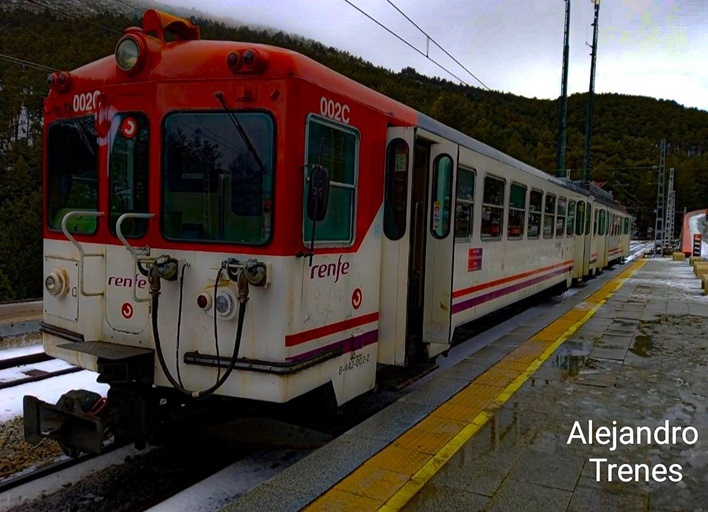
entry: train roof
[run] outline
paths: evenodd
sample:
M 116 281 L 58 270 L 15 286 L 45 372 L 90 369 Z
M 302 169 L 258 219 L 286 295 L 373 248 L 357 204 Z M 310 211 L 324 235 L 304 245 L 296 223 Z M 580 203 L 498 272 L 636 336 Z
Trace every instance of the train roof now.
M 199 40 L 199 28 L 185 20 L 150 9 L 144 13 L 142 30 L 134 27 L 126 29 L 125 34 L 144 37 L 148 52 L 144 68 L 129 76 L 117 68 L 114 56 L 108 56 L 71 71 L 72 80 L 83 90 L 104 86 L 163 80 L 191 80 L 197 75 L 205 79 L 232 79 L 235 75 L 226 63 L 230 52 L 252 49 L 262 52 L 267 61 L 268 78 L 297 77 L 326 89 L 346 94 L 357 101 L 405 123 L 415 125 L 429 132 L 518 170 L 532 175 L 578 193 L 593 195 L 601 203 L 618 209 L 622 209 L 612 198 L 611 194 L 590 183 L 572 182 L 568 179 L 555 177 L 454 129 L 408 106 L 351 79 L 306 56 L 294 51 L 269 45 L 225 41 Z M 177 41 L 167 42 L 161 34 L 175 26 L 182 35 Z M 252 77 L 258 74 L 249 74 L 242 77 Z M 50 90 L 50 98 L 56 91 Z M 156 33 L 158 37 L 146 35 Z
M 614 200 L 611 193 L 600 188 L 592 182 L 572 181 L 567 178 L 558 178 L 510 156 L 492 147 L 437 121 L 422 113 L 418 112 L 420 127 L 428 131 L 460 145 L 520 171 L 525 172 L 573 191 L 580 194 L 593 196 L 597 202 L 626 213 L 626 209 Z
M 476 152 L 514 168 L 551 182 L 555 183 L 560 186 L 586 194 L 585 190 L 569 187 L 567 182 L 551 175 L 532 166 L 514 158 L 488 145 L 450 127 L 422 113 L 418 112 L 419 120 L 419 126 L 428 131 Z

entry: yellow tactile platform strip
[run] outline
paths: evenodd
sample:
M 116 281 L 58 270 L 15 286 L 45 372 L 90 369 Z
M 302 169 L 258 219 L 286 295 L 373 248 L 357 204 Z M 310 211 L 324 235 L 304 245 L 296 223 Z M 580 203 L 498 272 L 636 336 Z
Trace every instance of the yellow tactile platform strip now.
M 427 416 L 305 508 L 309 511 L 393 511 L 401 509 L 493 415 L 495 410 L 502 406 L 564 341 L 586 322 L 633 273 L 644 265 L 645 261 L 638 261 L 575 307 L 530 338 Z

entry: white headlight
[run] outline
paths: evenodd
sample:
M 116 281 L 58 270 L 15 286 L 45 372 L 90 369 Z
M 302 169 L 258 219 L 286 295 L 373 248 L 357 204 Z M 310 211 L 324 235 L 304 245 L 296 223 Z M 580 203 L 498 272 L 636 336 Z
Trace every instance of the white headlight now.
M 116 62 L 118 67 L 122 70 L 126 72 L 133 70 L 140 60 L 141 54 L 140 46 L 137 41 L 137 40 L 132 37 L 126 37 L 118 43 L 115 52 Z
M 219 292 L 216 298 L 215 303 L 215 308 L 219 315 L 223 317 L 229 317 L 233 313 L 234 309 L 234 301 L 233 297 L 230 293 L 226 292 Z
M 45 288 L 50 295 L 57 296 L 62 296 L 66 289 L 66 284 L 61 272 L 57 270 L 53 271 L 46 277 L 44 282 Z

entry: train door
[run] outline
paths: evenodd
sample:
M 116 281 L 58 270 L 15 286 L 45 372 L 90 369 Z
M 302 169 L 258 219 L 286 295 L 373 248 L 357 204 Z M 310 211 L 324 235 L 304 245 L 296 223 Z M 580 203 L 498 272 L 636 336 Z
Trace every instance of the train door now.
M 414 156 L 413 169 L 411 178 L 410 227 L 408 271 L 406 283 L 407 287 L 406 328 L 405 335 L 406 351 L 406 359 L 425 359 L 423 338 L 425 292 L 426 252 L 427 233 L 426 226 L 428 197 L 427 192 L 429 167 L 431 160 L 432 144 L 417 137 L 414 148 Z
M 379 340 L 378 362 L 385 364 L 405 365 L 406 361 L 406 328 L 409 275 L 409 254 L 416 227 L 409 221 L 414 204 L 411 200 L 413 185 L 414 152 L 415 148 L 415 129 L 411 127 L 389 127 L 387 134 L 387 145 L 385 167 L 383 234 L 381 260 Z
M 600 270 L 605 268 L 608 263 L 607 259 L 609 240 L 607 228 L 607 210 L 603 209 L 596 209 L 598 226 L 597 231 L 597 238 L 598 242 L 597 251 L 597 265 Z
M 421 222 L 425 228 L 426 249 L 425 254 L 425 279 L 422 339 L 427 346 L 427 352 L 429 357 L 448 350 L 451 339 L 452 284 L 454 248 L 454 233 L 453 224 L 458 148 L 456 144 L 449 143 L 433 144 L 430 152 L 426 218 Z
M 132 253 L 126 248 L 125 244 L 138 251 L 147 244 L 144 239 L 147 233 L 148 219 L 144 218 L 148 211 L 149 122 L 147 106 L 142 98 L 135 96 L 117 98 L 111 102 L 108 137 L 108 221 L 109 229 L 116 243 L 106 245 L 105 270 L 105 319 L 112 330 L 130 334 L 139 334 L 147 328 L 149 316 L 147 279 L 137 271 Z
M 384 207 L 384 238 L 382 245 L 380 308 L 379 363 L 403 365 L 416 360 L 423 360 L 449 348 L 451 312 L 452 266 L 454 235 L 451 223 L 457 154 L 457 146 L 453 144 L 436 144 L 415 136 L 412 128 L 397 128 L 388 129 L 387 143 L 386 181 Z
M 574 273 L 573 277 L 579 280 L 588 275 L 589 267 L 589 246 L 586 247 L 584 234 L 587 205 L 585 200 L 579 199 L 576 205 L 576 213 L 574 229 L 575 230 L 574 245 Z
M 592 201 L 588 198 L 586 210 L 584 233 L 584 262 L 584 266 L 586 269 L 583 276 L 593 276 L 595 272 L 597 257 L 595 241 L 595 238 L 593 234 L 593 227 L 594 205 Z
M 631 218 L 627 216 L 628 217 L 623 217 L 622 228 L 623 229 L 621 238 L 622 256 L 625 258 L 629 256 L 629 251 L 631 235 Z

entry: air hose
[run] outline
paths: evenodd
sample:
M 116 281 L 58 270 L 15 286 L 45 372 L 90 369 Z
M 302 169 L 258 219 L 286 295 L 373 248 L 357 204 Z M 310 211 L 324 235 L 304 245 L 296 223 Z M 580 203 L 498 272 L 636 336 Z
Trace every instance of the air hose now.
M 245 272 L 240 272 L 238 277 L 239 297 L 238 296 L 239 306 L 236 337 L 232 357 L 225 373 L 217 381 L 214 385 L 207 389 L 199 391 L 191 391 L 182 386 L 172 375 L 166 363 L 160 340 L 158 326 L 158 317 L 160 286 L 160 278 L 152 267 L 150 271 L 150 294 L 152 298 L 151 311 L 152 329 L 160 367 L 170 383 L 179 391 L 196 399 L 204 399 L 209 397 L 225 383 L 236 364 L 240 347 L 247 302 L 248 298 L 248 282 L 245 276 Z M 217 366 L 221 361 L 217 360 Z

